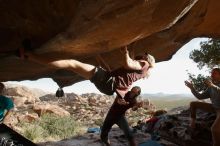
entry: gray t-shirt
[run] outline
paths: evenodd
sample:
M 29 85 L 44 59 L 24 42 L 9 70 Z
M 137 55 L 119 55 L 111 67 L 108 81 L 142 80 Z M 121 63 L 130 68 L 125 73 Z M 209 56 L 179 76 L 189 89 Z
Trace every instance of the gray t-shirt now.
M 220 82 L 219 84 L 214 86 L 215 87 L 209 87 L 202 93 L 198 93 L 197 91 L 193 90 L 192 91 L 192 92 L 196 98 L 197 97 L 199 99 L 205 99 L 210 98 L 211 101 L 214 108 L 219 109 L 220 109 Z

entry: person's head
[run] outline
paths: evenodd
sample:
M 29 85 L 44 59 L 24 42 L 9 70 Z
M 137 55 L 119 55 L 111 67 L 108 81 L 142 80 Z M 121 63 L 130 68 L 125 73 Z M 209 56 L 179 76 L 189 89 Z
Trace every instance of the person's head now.
M 140 55 L 135 57 L 135 60 L 144 60 L 148 62 L 150 66 L 149 67 L 149 68 L 153 68 L 155 65 L 155 58 L 151 55 L 147 53 L 143 54 L 145 55 Z
M 130 90 L 130 94 L 129 94 L 131 99 L 136 103 L 132 106 L 137 106 L 139 108 L 143 106 L 143 101 L 141 97 L 142 96 L 138 96 L 141 94 L 141 88 L 139 86 L 135 86 Z
M 211 73 L 211 77 L 213 81 L 220 82 L 220 68 L 215 68 L 213 69 L 212 69 Z
M 5 88 L 4 84 L 0 82 L 0 95 L 4 93 L 3 92 Z
M 131 93 L 135 95 L 136 95 L 136 97 L 140 95 L 141 91 L 141 88 L 139 86 L 135 86 L 131 89 Z

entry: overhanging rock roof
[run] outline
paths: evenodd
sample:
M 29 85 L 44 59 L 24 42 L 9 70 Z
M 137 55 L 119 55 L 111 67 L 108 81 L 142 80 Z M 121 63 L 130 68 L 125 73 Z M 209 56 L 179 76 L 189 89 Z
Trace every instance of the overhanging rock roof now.
M 173 54 L 185 44 L 192 39 L 196 37 L 213 37 L 218 38 L 220 34 L 220 0 L 137 0 L 57 0 L 23 0 L 19 1 L 7 0 L 0 0 L 0 17 L 1 21 L 0 26 L 0 81 L 25 80 L 27 79 L 32 80 L 45 77 L 51 77 L 61 86 L 67 86 L 79 81 L 83 80 L 80 76 L 65 70 L 57 70 L 26 60 L 21 60 L 14 55 L 17 48 L 21 47 L 22 41 L 26 39 L 30 39 L 34 48 L 34 52 L 45 57 L 51 58 L 51 60 L 73 58 L 99 66 L 99 59 L 100 55 L 112 69 L 117 68 L 121 57 L 119 49 L 127 44 L 129 49 L 135 54 L 139 54 L 147 51 L 155 57 L 157 62 L 170 59 Z

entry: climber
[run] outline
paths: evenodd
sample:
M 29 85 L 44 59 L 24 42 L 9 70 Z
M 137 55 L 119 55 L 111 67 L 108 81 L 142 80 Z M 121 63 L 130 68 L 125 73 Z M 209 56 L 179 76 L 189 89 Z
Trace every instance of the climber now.
M 130 129 L 127 121 L 125 115 L 126 111 L 130 108 L 134 111 L 143 106 L 143 101 L 137 101 L 137 96 L 140 95 L 141 91 L 141 88 L 137 86 L 136 86 L 131 89 L 132 90 L 127 92 L 124 98 L 127 103 L 128 101 L 128 104 L 126 105 L 121 105 L 119 101 L 118 103 L 118 99 L 117 96 L 114 102 L 110 108 L 106 117 L 104 121 L 103 125 L 101 129 L 101 139 L 104 144 L 108 146 L 110 146 L 110 142 L 108 138 L 108 134 L 114 124 L 116 124 L 118 125 L 120 129 L 122 129 L 129 142 L 130 146 L 137 146 L 136 142 L 133 136 L 131 129 Z
M 154 57 L 149 54 L 144 54 L 140 56 L 138 56 L 134 59 L 130 58 L 129 53 L 127 47 L 124 47 L 121 51 L 123 59 L 123 62 L 121 67 L 117 69 L 110 71 L 105 70 L 101 67 L 97 67 L 93 65 L 81 62 L 74 59 L 67 59 L 54 61 L 50 61 L 47 57 L 43 57 L 39 55 L 32 53 L 32 51 L 26 51 L 30 49 L 24 47 L 29 45 L 23 45 L 23 49 L 19 49 L 24 51 L 20 51 L 21 54 L 19 54 L 20 57 L 26 59 L 30 60 L 37 63 L 44 64 L 60 69 L 66 69 L 78 74 L 84 78 L 90 80 L 98 89 L 101 92 L 108 95 L 113 95 L 114 91 L 121 99 L 123 99 L 125 94 L 127 93 L 133 82 L 138 81 L 136 80 L 142 79 L 149 76 L 150 69 L 154 67 L 155 63 L 155 61 Z M 124 103 L 124 100 L 122 100 L 122 103 Z
M 199 102 L 197 101 L 191 102 L 190 106 L 191 116 L 191 127 L 194 128 L 195 128 L 196 113 L 196 109 L 201 109 L 210 112 L 216 112 L 217 114 L 217 116 L 211 128 L 212 135 L 213 141 L 213 146 L 220 146 L 220 68 L 213 68 L 211 72 L 211 79 L 206 80 L 205 83 L 208 87 L 204 92 L 200 93 L 196 91 L 192 83 L 185 81 L 186 86 L 190 89 L 194 96 L 198 99 L 206 99 L 210 98 L 211 102 L 212 103 Z

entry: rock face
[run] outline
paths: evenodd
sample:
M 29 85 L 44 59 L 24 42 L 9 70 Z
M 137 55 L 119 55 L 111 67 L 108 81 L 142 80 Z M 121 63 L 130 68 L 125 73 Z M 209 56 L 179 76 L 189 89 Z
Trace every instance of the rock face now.
M 0 17 L 1 21 L 0 26 L 0 69 L 0 81 L 35 79 L 46 77 L 51 77 L 61 86 L 66 86 L 74 83 L 83 80 L 80 76 L 63 70 L 56 70 L 28 61 L 21 60 L 14 55 L 17 48 L 22 47 L 22 41 L 26 39 L 30 39 L 34 52 L 44 57 L 50 58 L 52 60 L 73 58 L 96 65 L 100 65 L 100 55 L 112 69 L 117 68 L 121 57 L 119 50 L 123 46 L 128 45 L 129 50 L 134 52 L 135 55 L 148 51 L 155 57 L 157 62 L 167 60 L 182 46 L 190 40 L 196 37 L 211 37 L 218 38 L 220 34 L 220 14 L 219 16 L 220 1 L 216 0 L 171 0 L 167 1 L 161 0 L 90 0 L 69 0 L 61 1 L 41 0 L 8 1 L 0 0 Z

